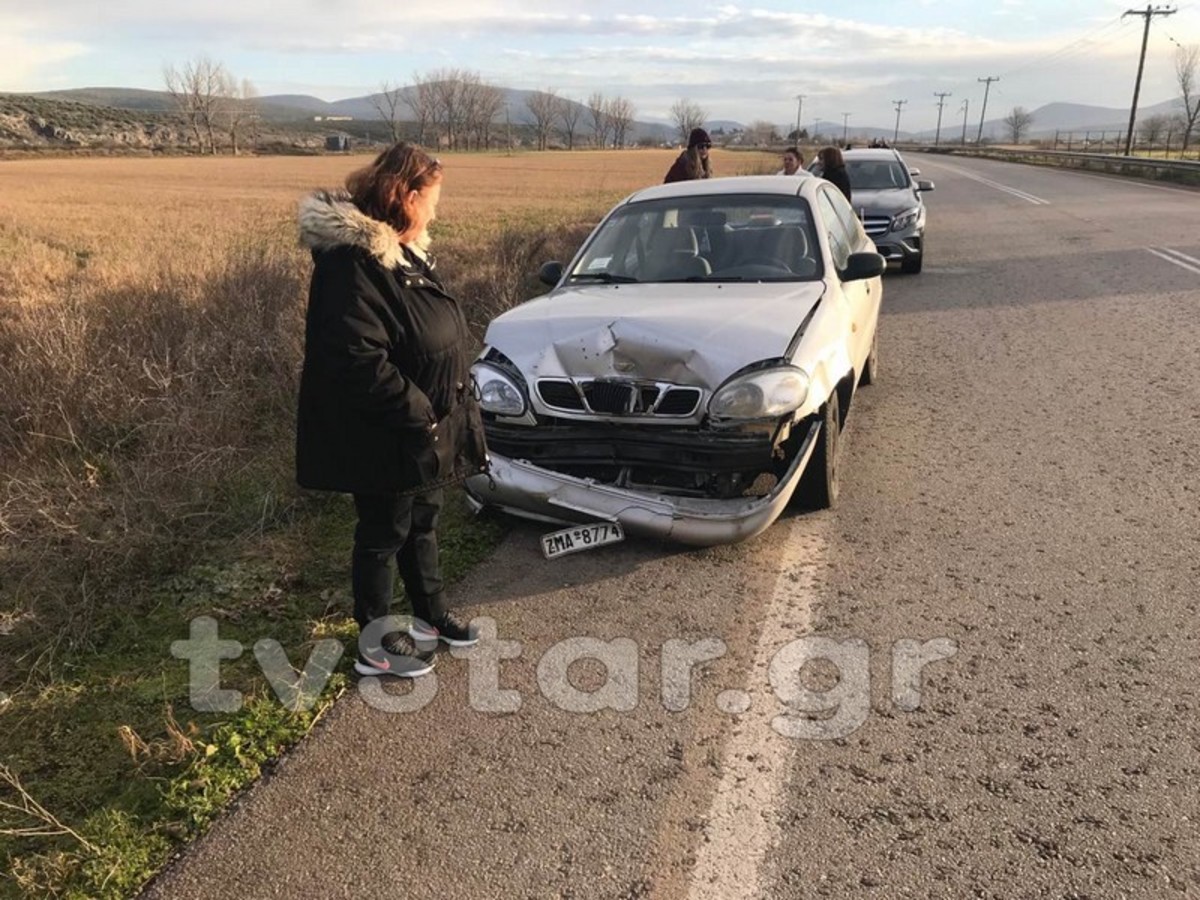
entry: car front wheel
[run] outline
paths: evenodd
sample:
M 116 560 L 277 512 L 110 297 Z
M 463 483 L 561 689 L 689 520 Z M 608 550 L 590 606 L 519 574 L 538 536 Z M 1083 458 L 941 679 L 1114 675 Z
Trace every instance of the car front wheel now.
M 824 405 L 821 415 L 821 429 L 813 452 L 797 486 L 794 499 L 799 506 L 810 509 L 826 509 L 835 505 L 839 490 L 837 462 L 840 432 L 840 405 L 836 389 Z

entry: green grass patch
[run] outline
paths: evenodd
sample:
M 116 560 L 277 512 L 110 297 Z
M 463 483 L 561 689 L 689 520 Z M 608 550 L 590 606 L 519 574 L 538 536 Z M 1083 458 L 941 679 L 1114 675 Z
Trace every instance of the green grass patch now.
M 55 681 L 18 688 L 0 710 L 0 756 L 7 779 L 0 783 L 0 897 L 126 898 L 161 868 L 175 848 L 203 832 L 238 792 L 305 734 L 347 685 L 357 630 L 351 619 L 348 568 L 354 516 L 348 497 L 312 496 L 301 499 L 288 527 L 242 540 L 237 546 L 133 596 L 104 598 L 105 616 L 96 623 L 95 650 L 75 654 Z M 222 688 L 241 691 L 246 702 L 234 713 L 196 713 L 189 702 L 189 662 L 171 656 L 171 644 L 189 637 L 189 622 L 202 616 L 216 620 L 222 639 L 238 640 L 245 648 L 240 658 L 222 664 Z M 290 709 L 278 699 L 260 669 L 251 648 L 262 637 L 278 640 L 293 667 L 302 670 L 317 640 L 336 639 L 347 649 L 308 709 Z M 498 522 L 472 516 L 460 491 L 450 492 L 440 534 L 445 575 L 453 582 L 493 550 L 503 531 Z M 402 599 L 395 611 L 408 610 Z

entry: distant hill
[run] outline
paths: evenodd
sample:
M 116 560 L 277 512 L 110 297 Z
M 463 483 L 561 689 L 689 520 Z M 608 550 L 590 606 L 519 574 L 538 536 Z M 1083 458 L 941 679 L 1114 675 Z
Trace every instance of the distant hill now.
M 373 100 L 378 94 L 328 101 L 306 95 L 263 95 L 255 100 L 256 110 L 264 120 L 280 123 L 296 123 L 316 117 L 349 116 L 356 120 L 372 122 L 383 120 Z M 168 92 L 137 89 L 101 87 L 72 89 L 37 93 L 29 96 L 41 99 L 66 101 L 80 104 L 168 113 L 174 110 L 174 104 Z M 527 102 L 534 91 L 502 88 L 504 104 L 497 118 L 498 122 L 508 121 L 515 125 L 529 124 L 531 120 Z M 671 125 L 648 121 L 635 121 L 631 134 L 632 141 L 647 138 L 657 141 L 672 141 L 676 130 Z M 589 114 L 582 104 L 572 101 L 580 110 L 580 134 L 589 134 Z M 724 126 L 727 131 L 743 128 L 740 123 L 729 121 L 711 122 L 712 128 Z M 409 119 L 409 107 L 401 105 L 401 119 Z
M 102 106 L 120 109 L 156 112 L 169 112 L 175 107 L 170 95 L 163 91 L 107 87 L 91 87 L 87 88 L 49 91 L 26 95 L 34 98 L 65 101 L 88 105 Z
M 357 126 L 344 125 L 346 131 L 359 134 L 382 133 L 369 125 L 382 119 L 372 99 L 378 94 L 330 101 L 307 95 L 283 94 L 262 96 L 253 102 L 260 120 L 280 128 L 328 130 L 314 124 L 314 118 L 350 116 Z M 171 96 L 164 91 L 111 87 L 89 87 L 25 95 L 31 100 L 65 102 L 75 111 L 63 113 L 72 123 L 87 118 L 80 107 L 99 107 L 110 111 L 103 115 L 113 122 L 129 121 L 127 113 L 168 116 L 175 111 Z M 1030 138 L 1054 137 L 1055 132 L 1120 131 L 1127 126 L 1128 110 L 1057 102 L 1034 109 Z M 815 136 L 824 142 L 841 143 L 844 133 L 850 142 L 882 138 L 891 140 L 895 129 L 854 122 L 852 116 L 850 122 L 820 120 L 815 123 Z M 517 127 L 532 122 L 527 103 L 533 91 L 502 88 L 504 104 L 496 120 Z M 630 140 L 674 144 L 680 139 L 673 124 L 660 121 L 636 120 L 631 130 Z M 1180 99 L 1142 106 L 1138 115 L 1139 122 L 1155 114 L 1174 114 L 1183 108 Z M 1007 131 L 1003 121 L 1009 111 L 1004 109 L 984 123 L 983 136 L 999 140 Z M 734 120 L 711 120 L 704 126 L 712 133 L 735 134 L 746 127 Z M 947 114 L 942 123 L 941 139 L 951 141 L 962 134 L 962 120 Z M 571 100 L 579 109 L 579 135 L 585 140 L 590 134 L 590 116 L 584 105 Z M 900 130 L 900 139 L 931 140 L 936 129 L 914 131 Z M 978 119 L 966 125 L 969 138 L 978 133 Z M 401 119 L 409 119 L 410 109 L 401 104 Z M 814 134 L 813 123 L 801 123 L 810 134 Z M 53 122 L 57 126 L 70 132 L 72 125 Z M 149 122 L 160 129 L 162 122 Z M 48 122 L 43 110 L 39 115 Z
M 1032 138 L 1052 138 L 1056 132 L 1124 131 L 1128 128 L 1129 109 L 1110 108 L 1078 104 L 1056 102 L 1039 107 L 1031 111 L 1033 121 L 1028 136 Z M 1182 112 L 1182 100 L 1174 99 L 1151 105 L 1139 105 L 1137 119 L 1139 123 L 1154 115 L 1171 115 Z M 1003 120 L 1012 110 L 1004 110 L 1000 116 L 985 120 L 983 127 L 983 136 L 994 139 L 1003 139 L 1008 129 Z M 956 124 L 949 124 L 943 119 L 942 139 L 947 140 L 961 134 L 961 117 Z M 911 134 L 914 139 L 932 139 L 935 133 L 933 128 Z M 978 118 L 973 122 L 968 122 L 967 137 L 974 138 L 979 132 Z

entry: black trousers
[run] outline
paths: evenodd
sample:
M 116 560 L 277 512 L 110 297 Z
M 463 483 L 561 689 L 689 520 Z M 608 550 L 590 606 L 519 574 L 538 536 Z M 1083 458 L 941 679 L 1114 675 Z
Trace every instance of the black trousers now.
M 373 620 L 389 615 L 393 594 L 394 573 L 392 563 L 394 558 L 415 616 L 427 622 L 439 620 L 447 611 L 438 554 L 437 526 L 444 499 L 443 490 L 439 488 L 425 493 L 405 496 L 354 494 L 354 501 L 358 516 L 352 559 L 352 586 L 354 602 L 354 616 L 361 629 Z

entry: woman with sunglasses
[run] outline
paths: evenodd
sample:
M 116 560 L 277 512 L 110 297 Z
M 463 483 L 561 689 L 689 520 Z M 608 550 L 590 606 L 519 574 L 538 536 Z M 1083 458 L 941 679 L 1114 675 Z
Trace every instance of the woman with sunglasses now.
M 664 184 L 678 181 L 710 178 L 712 174 L 709 156 L 711 142 L 708 133 L 702 128 L 694 128 L 690 133 L 687 147 L 674 162 L 664 180 Z
M 400 142 L 381 153 L 370 165 L 348 176 L 345 191 L 317 191 L 300 202 L 300 239 L 313 255 L 297 422 L 297 481 L 305 488 L 352 493 L 357 515 L 351 569 L 355 619 L 360 627 L 358 674 L 416 677 L 431 670 L 437 640 L 463 647 L 477 642 L 476 633 L 446 607 L 436 533 L 444 487 L 487 468 L 481 418 L 470 384 L 471 340 L 461 307 L 440 282 L 430 250 L 428 227 L 435 217 L 443 180 L 442 165 L 416 146 Z M 416 619 L 390 617 L 395 559 Z

